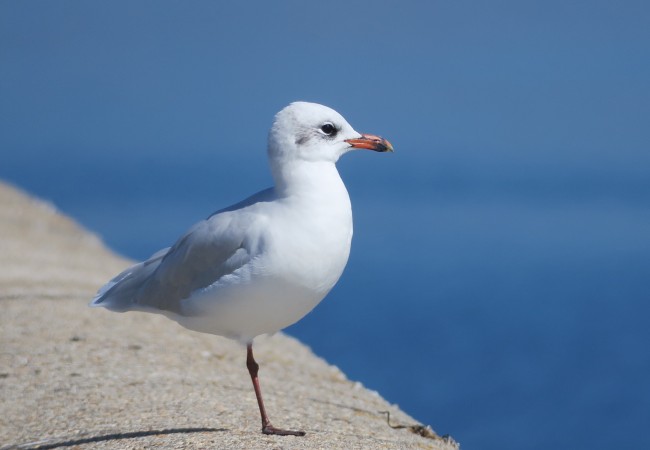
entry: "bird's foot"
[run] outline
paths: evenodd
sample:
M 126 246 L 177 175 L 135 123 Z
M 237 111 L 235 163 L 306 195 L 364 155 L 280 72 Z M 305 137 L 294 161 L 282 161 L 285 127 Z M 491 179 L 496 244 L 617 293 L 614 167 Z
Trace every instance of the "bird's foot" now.
M 273 426 L 269 424 L 262 428 L 262 433 L 267 435 L 296 436 L 305 436 L 305 431 L 296 431 L 280 429 Z

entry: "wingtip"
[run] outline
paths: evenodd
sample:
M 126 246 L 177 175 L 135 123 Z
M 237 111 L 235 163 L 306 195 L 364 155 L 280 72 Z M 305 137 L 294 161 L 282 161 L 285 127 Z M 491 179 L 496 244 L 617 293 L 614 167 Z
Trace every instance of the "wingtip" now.
M 102 307 L 105 306 L 101 304 L 103 300 L 100 296 L 96 296 L 88 303 L 88 307 L 94 308 L 98 307 Z
M 88 305 L 90 307 L 106 307 L 103 303 L 105 299 L 104 297 L 107 292 L 117 283 L 113 281 L 110 281 L 100 288 L 97 293 L 93 298 Z

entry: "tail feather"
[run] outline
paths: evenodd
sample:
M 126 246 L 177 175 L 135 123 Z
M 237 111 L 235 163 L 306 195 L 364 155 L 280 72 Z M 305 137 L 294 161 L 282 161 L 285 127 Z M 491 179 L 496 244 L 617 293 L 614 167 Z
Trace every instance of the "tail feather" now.
M 169 249 L 165 249 L 158 252 L 146 261 L 131 266 L 119 274 L 99 289 L 99 290 L 88 306 L 95 307 L 104 307 L 112 311 L 119 312 L 123 312 L 131 310 L 138 310 L 138 300 L 141 289 L 145 285 L 157 268 Z

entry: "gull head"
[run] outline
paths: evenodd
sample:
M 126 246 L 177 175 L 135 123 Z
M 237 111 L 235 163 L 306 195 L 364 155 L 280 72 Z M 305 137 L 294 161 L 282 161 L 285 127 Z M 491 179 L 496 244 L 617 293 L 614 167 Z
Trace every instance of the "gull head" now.
M 367 149 L 382 152 L 393 152 L 392 145 L 386 140 L 378 136 L 358 133 L 339 113 L 328 107 L 319 104 L 304 102 L 294 102 L 276 114 L 274 123 L 269 134 L 268 151 L 272 163 L 282 163 L 296 161 L 336 162 L 342 154 L 354 149 Z

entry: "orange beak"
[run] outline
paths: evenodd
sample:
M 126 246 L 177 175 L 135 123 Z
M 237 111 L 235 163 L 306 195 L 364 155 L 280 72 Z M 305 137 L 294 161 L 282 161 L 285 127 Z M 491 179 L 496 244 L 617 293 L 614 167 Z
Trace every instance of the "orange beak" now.
M 373 150 L 379 152 L 394 152 L 393 147 L 391 143 L 387 140 L 378 136 L 369 134 L 362 134 L 360 138 L 350 139 L 345 141 L 353 147 L 353 148 Z

